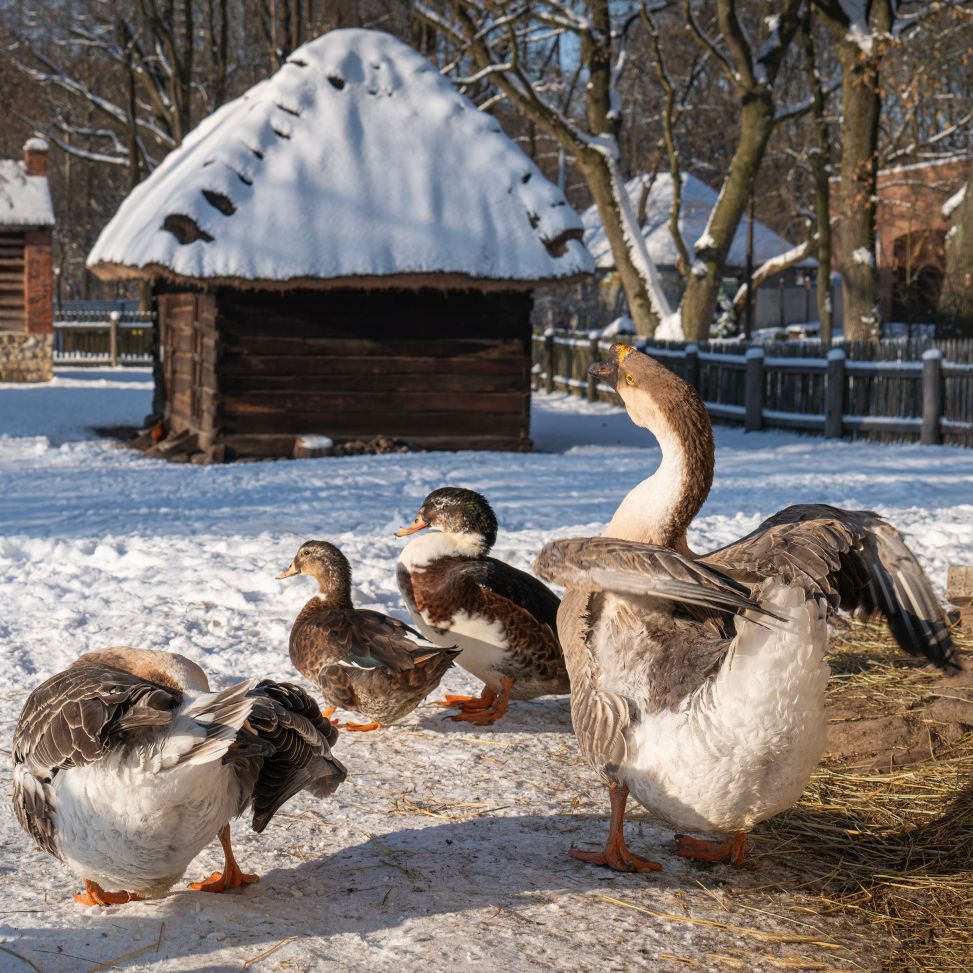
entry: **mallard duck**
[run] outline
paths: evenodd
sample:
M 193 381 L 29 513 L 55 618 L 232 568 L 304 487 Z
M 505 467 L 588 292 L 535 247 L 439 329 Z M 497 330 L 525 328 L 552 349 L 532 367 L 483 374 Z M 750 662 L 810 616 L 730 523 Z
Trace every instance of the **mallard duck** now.
M 195 855 L 217 835 L 225 855 L 224 870 L 189 886 L 197 891 L 220 892 L 256 881 L 258 876 L 242 872 L 231 850 L 229 820 L 252 808 L 252 829 L 260 834 L 281 805 L 303 788 L 320 799 L 331 794 L 346 777 L 345 767 L 330 753 L 338 732 L 320 716 L 317 704 L 299 687 L 285 683 L 246 680 L 212 693 L 203 669 L 179 654 L 116 646 L 88 653 L 31 692 L 15 729 L 13 803 L 18 820 L 38 847 L 63 861 L 84 882 L 84 891 L 74 896 L 80 904 L 105 906 L 163 894 L 181 878 Z
M 346 729 L 364 731 L 376 729 L 406 717 L 439 683 L 459 652 L 455 645 L 437 646 L 400 620 L 374 611 L 354 608 L 351 596 L 351 567 L 339 549 L 326 541 L 312 540 L 301 545 L 290 567 L 277 576 L 278 580 L 304 573 L 318 582 L 319 591 L 298 614 L 290 635 L 290 658 L 299 672 L 319 687 L 330 709 L 324 714 L 330 716 L 337 707 L 362 713 L 369 722 L 345 724 Z
M 479 492 L 446 486 L 427 495 L 412 525 L 396 532 L 400 538 L 429 528 L 431 532 L 412 539 L 399 555 L 397 571 L 398 584 L 415 624 L 432 641 L 440 645 L 455 644 L 462 650 L 456 662 L 486 684 L 480 697 L 448 695 L 442 704 L 462 707 L 454 719 L 486 726 L 502 717 L 510 699 L 531 699 L 541 695 L 569 692 L 568 677 L 556 632 L 558 596 L 534 577 L 488 555 L 497 538 L 497 519 L 488 501 Z
M 747 831 L 796 802 L 822 753 L 826 738 L 827 612 L 838 608 L 886 617 L 899 646 L 946 669 L 959 668 L 946 619 L 927 576 L 896 530 L 875 514 L 820 505 L 795 505 L 776 513 L 744 539 L 705 556 L 693 555 L 686 542 L 686 530 L 708 494 L 714 468 L 714 448 L 708 415 L 692 387 L 632 347 L 614 345 L 610 363 L 593 367 L 593 373 L 616 388 L 633 422 L 655 434 L 664 454 L 658 470 L 626 496 L 602 537 L 551 542 L 540 552 L 534 568 L 544 578 L 567 586 L 557 621 L 572 684 L 572 717 L 581 750 L 608 788 L 612 811 L 609 837 L 603 852 L 571 851 L 576 858 L 622 870 L 654 869 L 659 866 L 628 851 L 621 829 L 628 794 L 678 828 L 719 837 L 677 835 L 676 854 L 708 861 L 742 862 Z

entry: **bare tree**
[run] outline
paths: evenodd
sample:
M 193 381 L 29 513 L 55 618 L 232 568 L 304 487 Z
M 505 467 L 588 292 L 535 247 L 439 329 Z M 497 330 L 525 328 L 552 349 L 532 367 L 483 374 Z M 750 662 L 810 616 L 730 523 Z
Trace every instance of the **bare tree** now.
M 971 170 L 969 179 L 962 189 L 949 200 L 944 208 L 944 212 L 951 220 L 951 227 L 946 238 L 946 268 L 939 300 L 940 322 L 951 331 L 973 336 L 973 170 Z

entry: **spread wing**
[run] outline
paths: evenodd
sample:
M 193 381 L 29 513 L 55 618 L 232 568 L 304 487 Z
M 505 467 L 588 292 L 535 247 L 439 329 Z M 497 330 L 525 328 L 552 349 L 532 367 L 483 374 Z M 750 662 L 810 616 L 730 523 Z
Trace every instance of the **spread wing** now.
M 229 751 L 224 759 L 238 762 L 240 775 L 252 786 L 253 831 L 261 833 L 278 809 L 303 788 L 319 799 L 330 795 L 346 777 L 346 767 L 330 752 L 339 732 L 321 713 L 319 704 L 297 685 L 264 680 L 248 694 L 253 703 L 248 721 L 238 737 L 238 747 Z
M 752 599 L 748 588 L 714 567 L 692 559 L 667 548 L 608 537 L 564 539 L 547 543 L 538 554 L 534 566 L 539 575 L 567 588 L 579 588 L 661 600 L 695 614 L 752 611 L 765 616 L 773 615 Z
M 57 856 L 53 822 L 50 786 L 56 774 L 63 769 L 90 764 L 123 740 L 125 733 L 133 729 L 168 725 L 172 719 L 172 712 L 181 702 L 180 694 L 122 671 L 95 665 L 81 665 L 72 667 L 50 678 L 30 694 L 19 719 L 14 738 L 14 808 L 21 825 L 41 849 Z
M 714 567 L 747 584 L 769 578 L 801 584 L 810 592 L 826 596 L 833 607 L 884 617 L 900 647 L 911 655 L 922 655 L 943 668 L 960 668 L 944 613 L 929 579 L 897 530 L 873 512 L 848 511 L 822 504 L 791 505 L 766 520 L 745 538 L 701 558 L 698 563 Z

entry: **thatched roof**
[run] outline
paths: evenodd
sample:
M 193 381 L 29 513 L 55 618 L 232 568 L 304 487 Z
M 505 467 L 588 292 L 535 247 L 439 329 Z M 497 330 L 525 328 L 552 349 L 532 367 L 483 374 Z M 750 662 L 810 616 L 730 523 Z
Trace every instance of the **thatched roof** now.
M 46 175 L 28 175 L 23 162 L 16 160 L 0 159 L 0 228 L 52 226 L 55 221 L 49 184 Z M 25 147 L 34 150 L 46 151 L 47 143 L 39 139 L 29 139 Z
M 406 44 L 382 32 L 337 29 L 297 49 L 277 73 L 205 119 L 124 202 L 102 232 L 87 263 L 102 278 L 163 276 L 180 280 L 262 287 L 350 285 L 516 286 L 577 277 L 593 270 L 592 259 L 580 241 L 583 224 L 560 192 L 500 128 L 496 120 L 459 94 L 431 63 Z

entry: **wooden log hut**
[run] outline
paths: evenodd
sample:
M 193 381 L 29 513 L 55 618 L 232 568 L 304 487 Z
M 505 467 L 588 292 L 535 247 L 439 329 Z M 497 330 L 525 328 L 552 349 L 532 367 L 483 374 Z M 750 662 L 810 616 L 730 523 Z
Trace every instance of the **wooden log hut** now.
M 363 30 L 337 30 L 297 49 L 277 73 L 203 121 L 125 201 L 101 234 L 88 264 L 103 279 L 153 279 L 159 315 L 164 424 L 169 436 L 188 440 L 209 459 L 292 455 L 299 437 L 315 434 L 340 442 L 386 435 L 420 448 L 529 449 L 530 290 L 539 283 L 571 282 L 592 271 L 580 220 L 560 192 L 504 133 L 492 116 L 479 111 L 411 47 L 386 34 Z

